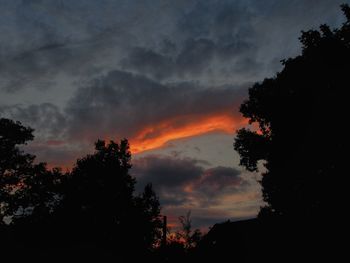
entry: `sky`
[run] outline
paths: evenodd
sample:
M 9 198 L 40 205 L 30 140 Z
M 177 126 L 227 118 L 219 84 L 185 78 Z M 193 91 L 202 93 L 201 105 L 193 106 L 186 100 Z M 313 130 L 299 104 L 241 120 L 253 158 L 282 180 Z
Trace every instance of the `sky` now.
M 34 128 L 35 140 L 28 145 L 26 150 L 36 155 L 39 161 L 46 161 L 49 167 L 59 166 L 65 169 L 72 167 L 76 159 L 93 151 L 93 143 L 98 139 L 112 140 L 129 139 L 133 156 L 131 174 L 137 178 L 137 190 L 141 191 L 144 185 L 151 182 L 160 198 L 163 214 L 168 215 L 170 224 L 175 226 L 178 217 L 191 211 L 194 226 L 204 229 L 218 222 L 255 217 L 263 203 L 259 183 L 260 174 L 248 172 L 239 166 L 239 157 L 232 147 L 236 130 L 249 125 L 239 112 L 239 106 L 247 97 L 249 87 L 265 78 L 274 76 L 282 67 L 280 61 L 300 54 L 299 38 L 301 30 L 316 29 L 325 22 L 334 28 L 344 22 L 339 5 L 350 1 L 340 0 L 179 0 L 175 1 L 87 0 L 0 0 L 0 116 L 12 118 Z

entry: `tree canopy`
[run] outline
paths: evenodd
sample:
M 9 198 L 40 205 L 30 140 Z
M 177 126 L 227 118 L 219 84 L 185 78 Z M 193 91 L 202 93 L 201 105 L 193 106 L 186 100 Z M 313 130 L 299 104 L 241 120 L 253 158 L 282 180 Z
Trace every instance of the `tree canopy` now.
M 131 166 L 131 157 L 128 140 L 124 139 L 118 143 L 99 140 L 95 143 L 95 152 L 77 160 L 75 165 L 71 172 L 64 173 L 58 168 L 48 170 L 45 163 L 36 163 L 33 155 L 25 153 L 19 147 L 33 139 L 33 130 L 17 122 L 1 118 L 0 123 L 0 215 L 0 232 L 8 234 L 9 240 L 4 239 L 2 234 L 2 243 L 7 245 L 14 244 L 28 248 L 73 246 L 114 247 L 121 255 L 131 251 L 146 252 L 158 243 L 161 233 L 160 206 L 158 198 L 153 189 L 151 184 L 147 185 L 143 193 L 135 196 L 135 186 L 136 180 L 128 173 Z
M 240 110 L 244 117 L 248 118 L 250 123 L 257 123 L 259 130 L 243 129 L 238 131 L 234 146 L 241 158 L 241 164 L 251 171 L 258 170 L 258 161 L 263 160 L 266 168 L 261 181 L 263 197 L 267 204 L 260 212 L 260 216 L 271 215 L 279 215 L 295 217 L 316 216 L 330 218 L 341 212 L 345 205 L 346 153 L 348 149 L 348 136 L 345 131 L 345 127 L 349 109 L 348 97 L 350 65 L 350 8 L 347 4 L 342 6 L 346 19 L 340 28 L 332 29 L 326 25 L 321 25 L 319 30 L 313 30 L 302 32 L 300 39 L 302 46 L 302 53 L 296 57 L 283 60 L 283 69 L 274 78 L 268 78 L 249 89 L 249 98 L 241 105 Z

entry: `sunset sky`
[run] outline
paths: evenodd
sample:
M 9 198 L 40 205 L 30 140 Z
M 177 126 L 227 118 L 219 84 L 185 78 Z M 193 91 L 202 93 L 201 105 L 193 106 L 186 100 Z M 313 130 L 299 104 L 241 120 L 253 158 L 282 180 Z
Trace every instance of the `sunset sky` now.
M 50 167 L 58 166 L 70 169 L 77 158 L 93 151 L 93 144 L 98 138 L 117 141 L 124 137 L 129 139 L 133 156 L 133 167 L 130 173 L 137 178 L 139 191 L 147 182 L 152 182 L 160 198 L 163 213 L 169 216 L 171 225 L 176 223 L 176 218 L 191 209 L 195 227 L 205 228 L 217 222 L 254 217 L 262 204 L 257 173 L 250 173 L 238 166 L 239 158 L 232 146 L 236 130 L 247 125 L 238 110 L 241 103 L 247 96 L 247 90 L 253 83 L 275 75 L 281 68 L 280 60 L 300 54 L 299 31 L 315 28 L 324 23 L 334 26 L 341 24 L 343 20 L 339 5 L 350 1 L 342 0 L 178 0 L 174 1 L 58 0 L 22 0 L 0 1 L 0 117 L 9 117 L 35 128 L 35 140 L 27 146 L 26 150 L 37 155 L 38 160 L 47 162 Z

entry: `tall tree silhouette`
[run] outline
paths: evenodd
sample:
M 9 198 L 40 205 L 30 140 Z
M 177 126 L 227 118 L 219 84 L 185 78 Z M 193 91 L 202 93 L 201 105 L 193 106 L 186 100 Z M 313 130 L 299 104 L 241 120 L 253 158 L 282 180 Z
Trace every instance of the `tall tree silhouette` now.
M 134 238 L 133 243 L 136 245 L 138 241 L 138 245 L 150 249 L 159 244 L 162 233 L 161 228 L 162 230 L 163 225 L 160 215 L 160 205 L 159 200 L 156 194 L 153 189 L 151 182 L 145 186 L 143 193 L 135 198 L 135 213 L 132 218 L 133 227 L 134 235 L 135 237 L 139 237 L 138 239 Z
M 302 55 L 282 61 L 284 67 L 274 78 L 270 78 L 254 85 L 249 91 L 249 98 L 241 105 L 240 110 L 244 117 L 248 118 L 251 123 L 258 123 L 259 131 L 244 129 L 238 131 L 234 146 L 241 156 L 241 164 L 251 171 L 257 170 L 259 160 L 264 160 L 266 169 L 261 181 L 263 197 L 267 204 L 260 212 L 261 217 L 268 215 L 277 215 L 291 217 L 314 217 L 331 219 L 338 216 L 346 205 L 345 200 L 346 153 L 348 149 L 348 136 L 344 129 L 345 123 L 348 118 L 349 107 L 348 99 L 350 59 L 350 9 L 348 5 L 341 6 L 347 20 L 337 29 L 332 29 L 326 25 L 322 25 L 319 30 L 313 30 L 302 32 L 300 39 L 302 46 Z
M 64 188 L 63 199 L 59 212 L 68 229 L 73 235 L 72 242 L 85 242 L 97 245 L 125 248 L 142 249 L 147 249 L 152 247 L 159 237 L 161 227 L 159 218 L 160 208 L 158 199 L 151 185 L 146 186 L 144 193 L 139 196 L 134 196 L 135 179 L 128 173 L 131 166 L 131 157 L 128 140 L 122 140 L 119 144 L 111 141 L 107 144 L 100 140 L 95 143 L 95 153 L 78 160 L 69 177 Z

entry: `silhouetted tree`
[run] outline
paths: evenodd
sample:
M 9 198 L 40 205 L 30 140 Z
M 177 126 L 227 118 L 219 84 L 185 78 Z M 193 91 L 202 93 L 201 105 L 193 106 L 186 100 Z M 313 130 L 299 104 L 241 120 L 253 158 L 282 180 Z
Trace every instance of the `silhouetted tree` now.
M 348 150 L 348 136 L 344 130 L 348 117 L 349 107 L 348 97 L 350 65 L 350 9 L 348 5 L 343 5 L 342 9 L 346 17 L 346 21 L 340 28 L 332 30 L 326 25 L 322 25 L 319 30 L 312 30 L 302 33 L 300 39 L 302 46 L 302 55 L 282 61 L 284 68 L 275 77 L 266 79 L 261 83 L 255 84 L 249 91 L 249 99 L 242 104 L 240 110 L 244 117 L 248 118 L 250 123 L 258 123 L 259 131 L 244 129 L 238 131 L 234 146 L 241 156 L 241 164 L 251 171 L 257 170 L 257 164 L 259 160 L 264 160 L 266 169 L 261 181 L 263 197 L 267 204 L 260 212 L 260 217 L 279 215 L 297 218 L 314 217 L 330 219 L 342 214 L 342 209 L 346 206 L 345 201 L 346 154 Z
M 199 229 L 193 229 L 191 215 L 191 211 L 188 211 L 186 215 L 178 217 L 181 229 L 174 232 L 172 232 L 170 228 L 168 228 L 167 235 L 167 241 L 165 246 L 160 246 L 158 251 L 159 258 L 159 262 L 182 262 L 180 261 L 188 262 L 192 261 L 197 262 L 194 256 L 195 248 L 198 244 L 202 238 L 202 234 Z
M 30 154 L 25 153 L 17 146 L 25 144 L 33 139 L 32 129 L 24 126 L 19 122 L 15 122 L 8 119 L 0 119 L 0 177 L 1 223 L 4 223 L 4 217 L 7 217 L 7 222 L 14 223 L 21 220 L 31 218 L 31 220 L 39 220 L 44 217 L 54 209 L 58 196 L 56 196 L 55 186 L 60 179 L 61 174 L 59 169 L 55 169 L 48 171 L 45 163 L 34 164 L 35 156 Z
M 31 128 L 25 127 L 19 122 L 15 122 L 8 119 L 1 118 L 0 121 L 0 224 L 5 224 L 4 220 L 7 216 L 8 220 L 14 213 L 16 209 L 13 205 L 13 201 L 14 197 L 20 188 L 21 184 L 28 173 L 32 173 L 33 161 L 35 157 L 29 154 L 25 154 L 22 150 L 19 149 L 18 145 L 22 145 L 33 139 L 32 130 Z
M 180 216 L 179 219 L 182 229 L 176 233 L 178 238 L 182 243 L 183 241 L 184 247 L 187 251 L 188 250 L 195 247 L 199 242 L 201 238 L 202 235 L 199 229 L 192 230 L 192 226 L 191 211 L 188 211 L 186 215 L 187 216 Z
M 6 119 L 0 119 L 0 225 L 1 245 L 5 244 L 14 249 L 19 246 L 26 249 L 27 253 L 33 253 L 37 250 L 52 249 L 61 247 L 72 248 L 76 251 L 87 246 L 96 249 L 103 248 L 118 252 L 119 257 L 128 255 L 128 259 L 147 254 L 159 240 L 161 227 L 159 200 L 150 184 L 145 187 L 144 192 L 134 197 L 135 178 L 130 176 L 131 158 L 128 141 L 123 139 L 119 144 L 112 141 L 108 144 L 100 140 L 95 143 L 96 152 L 79 159 L 71 172 L 64 175 L 58 167 L 48 171 L 45 163 L 34 163 L 35 156 L 25 153 L 18 147 L 33 139 L 32 129 L 24 127 L 21 123 Z
M 104 141 L 97 141 L 95 145 L 95 153 L 82 158 L 78 160 L 69 177 L 66 183 L 64 195 L 61 207 L 61 213 L 66 216 L 65 220 L 72 226 L 72 233 L 76 232 L 76 237 L 80 237 L 81 241 L 112 241 L 113 233 L 118 225 L 122 225 L 125 220 L 132 205 L 135 180 L 127 173 L 130 166 L 130 154 L 127 141 L 125 140 L 120 145 L 111 141 L 107 146 Z
M 128 249 L 140 250 L 150 249 L 159 237 L 161 226 L 159 218 L 160 208 L 158 199 L 151 185 L 146 186 L 144 193 L 139 196 L 134 196 L 135 179 L 128 173 L 131 166 L 131 157 L 128 140 L 122 140 L 119 144 L 112 141 L 108 144 L 100 140 L 95 143 L 95 153 L 78 160 L 69 177 L 64 188 L 63 199 L 59 212 L 73 237 L 72 242 L 88 243 L 100 246 L 120 247 L 120 252 L 124 253 Z
M 2 235 L 2 242 L 7 246 L 11 247 L 11 244 L 26 246 L 36 245 L 38 247 L 45 243 L 49 244 L 47 241 L 50 234 L 54 240 L 54 233 L 49 225 L 53 214 L 59 203 L 61 197 L 57 188 L 60 182 L 63 177 L 59 169 L 47 170 L 45 163 L 34 163 L 35 159 L 34 155 L 28 154 L 19 148 L 20 145 L 24 145 L 29 141 L 33 139 L 32 129 L 24 126 L 19 122 L 15 122 L 8 119 L 0 119 L 0 209 L 1 229 L 3 233 L 7 233 L 6 238 Z
M 151 249 L 155 246 L 159 244 L 162 233 L 161 231 L 162 227 L 162 221 L 160 215 L 160 205 L 159 200 L 156 194 L 153 189 L 152 184 L 147 184 L 144 189 L 143 193 L 135 198 L 135 214 L 132 218 L 136 220 L 133 223 L 135 227 L 133 228 L 136 232 L 135 236 L 141 237 L 139 241 L 141 246 Z

